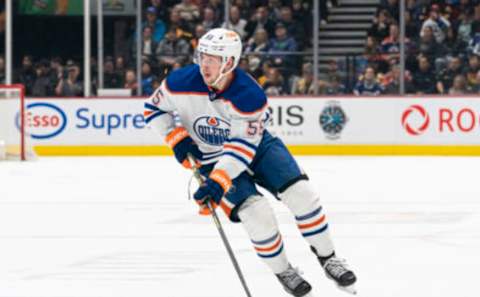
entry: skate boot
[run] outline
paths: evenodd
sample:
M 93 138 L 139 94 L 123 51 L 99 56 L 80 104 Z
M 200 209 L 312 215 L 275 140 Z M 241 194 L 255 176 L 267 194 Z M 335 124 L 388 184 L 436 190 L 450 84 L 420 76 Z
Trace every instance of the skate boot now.
M 300 276 L 300 274 L 298 270 L 289 265 L 288 269 L 285 271 L 276 275 L 278 279 L 281 283 L 286 291 L 290 294 L 296 297 L 300 297 L 304 296 L 310 292 L 312 288 L 310 284 Z
M 347 269 L 346 260 L 336 257 L 334 253 L 331 257 L 326 258 L 319 257 L 316 252 L 315 248 L 311 247 L 312 251 L 316 254 L 328 278 L 332 279 L 336 283 L 339 288 L 352 294 L 356 294 L 357 292 L 354 285 L 356 281 L 356 277 L 352 270 Z

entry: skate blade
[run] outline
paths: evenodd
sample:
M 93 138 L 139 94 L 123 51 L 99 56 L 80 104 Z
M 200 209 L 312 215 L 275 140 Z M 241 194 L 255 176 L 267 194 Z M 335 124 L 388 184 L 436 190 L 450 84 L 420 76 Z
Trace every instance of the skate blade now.
M 344 291 L 353 295 L 356 295 L 357 293 L 357 291 L 353 283 L 352 285 L 348 286 L 338 286 L 338 288 Z

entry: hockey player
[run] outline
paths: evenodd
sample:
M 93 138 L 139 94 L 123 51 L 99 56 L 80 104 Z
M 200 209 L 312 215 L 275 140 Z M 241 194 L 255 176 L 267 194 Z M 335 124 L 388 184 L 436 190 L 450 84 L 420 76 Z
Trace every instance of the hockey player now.
M 311 291 L 311 286 L 288 261 L 276 219 L 268 202 L 257 190 L 256 185 L 260 185 L 269 191 L 289 208 L 295 217 L 300 232 L 310 245 L 325 272 L 339 287 L 352 292 L 356 278 L 353 272 L 347 268 L 344 260 L 337 257 L 329 233 L 329 226 L 318 197 L 308 179 L 280 139 L 272 136 L 265 127 L 269 119 L 266 96 L 260 86 L 247 74 L 236 67 L 241 56 L 242 48 L 240 37 L 233 31 L 217 28 L 209 31 L 199 41 L 196 56 L 196 64 L 179 69 L 169 74 L 161 85 L 145 103 L 145 121 L 162 133 L 167 143 L 172 149 L 177 160 L 186 168 L 201 165 L 200 171 L 207 179 L 193 195 L 199 204 L 203 214 L 209 211 L 205 206 L 207 199 L 211 199 L 215 206 L 219 205 L 233 222 L 241 222 L 249 236 L 256 253 L 272 270 L 287 292 L 295 296 L 303 296 Z M 199 164 L 190 164 L 187 158 L 188 153 L 194 155 Z

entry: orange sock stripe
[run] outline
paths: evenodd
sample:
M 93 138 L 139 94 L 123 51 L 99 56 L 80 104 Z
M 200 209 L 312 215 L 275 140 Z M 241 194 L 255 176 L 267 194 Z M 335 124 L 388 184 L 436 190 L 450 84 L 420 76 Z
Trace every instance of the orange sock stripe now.
M 259 252 L 268 252 L 274 250 L 282 243 L 282 239 L 281 234 L 278 239 L 273 246 L 266 248 L 261 248 L 255 247 L 255 250 Z
M 239 151 L 240 152 L 241 152 L 247 156 L 253 159 L 254 155 L 254 154 L 248 151 L 243 148 L 229 144 L 224 144 L 224 148 L 227 148 Z
M 221 185 L 225 193 L 229 190 L 232 184 L 232 182 L 230 178 L 226 172 L 224 170 L 220 169 L 213 170 L 209 177 Z
M 168 134 L 165 140 L 168 146 L 171 148 L 175 147 L 176 143 L 177 144 L 184 139 L 189 136 L 189 135 L 186 129 L 182 127 L 178 127 Z
M 300 229 L 304 229 L 309 228 L 314 226 L 319 225 L 323 222 L 324 222 L 325 218 L 325 215 L 322 215 L 318 220 L 308 224 L 298 224 L 298 226 Z

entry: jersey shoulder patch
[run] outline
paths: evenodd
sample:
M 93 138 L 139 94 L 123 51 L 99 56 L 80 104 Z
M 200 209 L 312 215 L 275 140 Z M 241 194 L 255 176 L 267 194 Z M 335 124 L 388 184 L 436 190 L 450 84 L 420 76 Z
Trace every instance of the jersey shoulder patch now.
M 201 75 L 198 65 L 194 64 L 179 69 L 174 71 L 170 73 L 166 79 L 166 84 L 167 90 L 173 93 L 189 93 L 208 94 L 208 88 L 205 84 Z
M 231 85 L 221 96 L 232 104 L 235 110 L 239 111 L 241 113 L 253 113 L 262 110 L 266 106 L 267 102 L 267 98 L 263 90 L 254 79 L 242 70 L 237 68 L 234 73 L 235 74 L 235 78 Z

